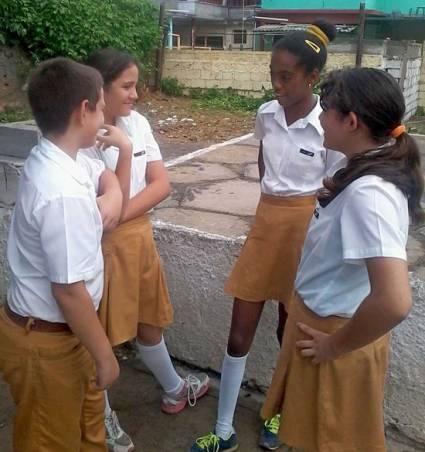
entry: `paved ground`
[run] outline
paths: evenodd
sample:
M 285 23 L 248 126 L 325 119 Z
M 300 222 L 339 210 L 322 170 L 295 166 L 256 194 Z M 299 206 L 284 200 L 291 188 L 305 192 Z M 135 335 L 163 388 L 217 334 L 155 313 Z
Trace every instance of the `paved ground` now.
M 205 232 L 234 237 L 246 234 L 260 195 L 258 180 L 257 158 L 258 154 L 258 142 L 251 137 L 235 144 L 230 144 L 202 154 L 194 158 L 168 168 L 170 178 L 173 188 L 171 196 L 155 210 L 155 218 L 168 222 L 194 228 Z
M 111 404 L 117 412 L 122 426 L 132 437 L 136 447 L 136 452 L 187 452 L 195 437 L 207 433 L 214 425 L 217 405 L 218 381 L 213 378 L 211 392 L 197 403 L 195 407 L 187 409 L 178 415 L 171 416 L 161 413 L 159 408 L 161 393 L 160 389 L 151 375 L 136 369 L 129 363 L 123 363 L 121 371 L 121 375 L 118 383 L 114 385 L 111 391 Z M 258 432 L 262 425 L 258 414 L 261 404 L 261 395 L 242 391 L 239 399 L 239 403 L 236 413 L 235 426 L 238 433 L 241 452 L 259 452 L 262 450 L 257 446 Z M 12 452 L 11 442 L 13 407 L 4 383 L 0 381 L 0 451 L 5 452 Z M 414 452 L 416 450 L 390 441 L 388 452 Z M 181 373 L 189 371 L 179 368 Z M 281 452 L 285 452 L 287 448 L 281 448 Z

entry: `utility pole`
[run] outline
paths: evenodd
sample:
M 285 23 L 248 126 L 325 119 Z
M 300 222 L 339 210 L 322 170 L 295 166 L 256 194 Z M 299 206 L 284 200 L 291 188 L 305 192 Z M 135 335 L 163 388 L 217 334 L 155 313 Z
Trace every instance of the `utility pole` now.
M 359 15 L 358 37 L 357 41 L 356 62 L 356 67 L 361 67 L 362 61 L 364 43 L 365 23 L 366 19 L 365 2 L 360 2 Z
M 245 27 L 245 0 L 242 0 L 242 28 L 241 39 L 240 50 L 243 50 L 244 45 L 244 41 L 245 33 L 244 35 Z
M 165 6 L 164 2 L 161 2 L 159 12 L 159 24 L 160 34 L 161 38 L 160 45 L 157 50 L 156 55 L 156 60 L 155 83 L 155 90 L 159 90 L 161 86 L 162 74 L 163 70 L 164 54 L 165 39 L 164 28 L 165 10 Z

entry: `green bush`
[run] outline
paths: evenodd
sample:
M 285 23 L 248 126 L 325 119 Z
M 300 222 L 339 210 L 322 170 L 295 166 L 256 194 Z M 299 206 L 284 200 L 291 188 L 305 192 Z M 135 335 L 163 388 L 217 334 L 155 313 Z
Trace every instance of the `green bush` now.
M 179 82 L 176 78 L 172 77 L 164 77 L 161 81 L 161 90 L 164 94 L 172 96 L 182 96 L 183 94 L 184 88 L 185 88 L 183 84 Z
M 273 90 L 269 90 L 263 89 L 262 96 L 260 97 L 253 97 L 239 94 L 236 89 L 230 88 L 225 89 L 211 88 L 206 89 L 198 88 L 193 88 L 189 90 L 189 96 L 198 100 L 199 105 L 210 108 L 235 111 L 256 111 L 260 105 L 274 98 Z
M 144 66 L 153 49 L 159 42 L 159 31 L 156 7 L 147 0 L 0 0 L 0 44 L 17 45 L 29 54 L 35 62 L 57 56 L 65 56 L 78 60 L 83 60 L 94 50 L 108 46 L 128 51 L 137 56 Z
M 11 122 L 24 121 L 32 118 L 32 115 L 30 111 L 20 107 L 6 106 L 3 111 L 0 112 L 0 123 L 7 123 Z

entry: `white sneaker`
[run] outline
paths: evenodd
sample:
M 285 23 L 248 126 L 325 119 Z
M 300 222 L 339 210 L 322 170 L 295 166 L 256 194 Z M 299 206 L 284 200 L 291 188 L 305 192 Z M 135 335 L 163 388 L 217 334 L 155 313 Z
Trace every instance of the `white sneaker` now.
M 179 394 L 172 396 L 170 394 L 164 393 L 162 399 L 161 410 L 167 414 L 176 414 L 183 410 L 188 405 L 192 407 L 196 405 L 197 400 L 204 396 L 207 392 L 209 388 L 209 383 L 210 381 L 208 375 L 204 373 L 200 373 L 196 374 L 190 374 L 183 380 L 184 384 Z
M 130 452 L 135 450 L 134 444 L 128 434 L 124 432 L 120 425 L 115 411 L 111 411 L 109 415 L 105 417 L 106 442 L 108 447 L 109 452 Z

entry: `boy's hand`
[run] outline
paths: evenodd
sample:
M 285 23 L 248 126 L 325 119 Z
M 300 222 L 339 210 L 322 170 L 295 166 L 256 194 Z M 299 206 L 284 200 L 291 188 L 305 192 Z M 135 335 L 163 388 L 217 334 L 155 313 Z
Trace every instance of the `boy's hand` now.
M 120 191 L 109 191 L 101 196 L 97 197 L 97 203 L 99 210 L 101 214 L 103 226 L 104 231 L 108 231 L 114 229 L 118 224 L 120 220 L 121 215 L 122 203 L 122 195 Z
M 107 389 L 118 377 L 120 372 L 119 365 L 115 356 L 111 351 L 110 356 L 106 359 L 102 361 L 96 363 L 96 378 L 93 382 L 93 389 L 100 391 Z
M 101 127 L 106 130 L 106 134 L 98 134 L 97 139 L 97 147 L 102 150 L 108 147 L 113 146 L 117 147 L 120 153 L 122 152 L 126 153 L 131 154 L 132 150 L 132 144 L 129 138 L 118 127 L 106 124 Z

